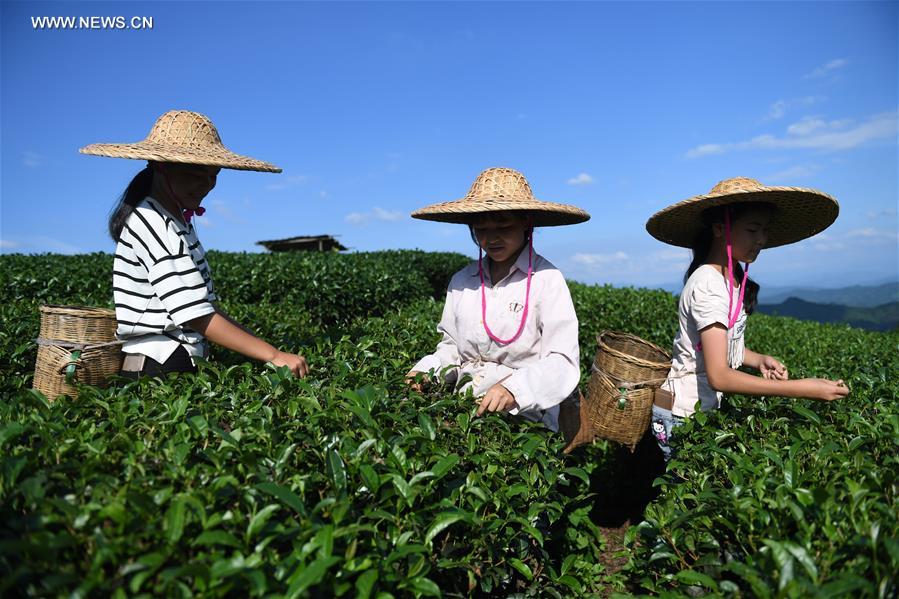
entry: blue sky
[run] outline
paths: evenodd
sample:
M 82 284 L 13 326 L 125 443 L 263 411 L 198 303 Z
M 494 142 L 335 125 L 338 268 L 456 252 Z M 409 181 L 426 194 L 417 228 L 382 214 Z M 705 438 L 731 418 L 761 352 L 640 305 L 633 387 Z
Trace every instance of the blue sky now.
M 761 284 L 835 286 L 897 278 L 897 2 L 596 2 L 410 2 L 406 3 L 218 2 L 4 2 L 0 4 L 0 95 L 0 248 L 4 253 L 113 251 L 104 229 L 109 209 L 142 162 L 78 155 L 77 148 L 93 143 L 143 140 L 157 116 L 175 107 L 209 114 L 229 149 L 280 165 L 282 175 L 223 170 L 198 229 L 206 248 L 259 252 L 258 240 L 309 234 L 335 234 L 352 249 L 415 248 L 476 253 L 464 227 L 417 221 L 407 215 L 418 206 L 462 197 L 477 174 L 491 165 L 521 169 L 540 199 L 576 204 L 593 214 L 588 224 L 539 230 L 535 247 L 573 280 L 667 286 L 681 279 L 688 251 L 667 247 L 645 233 L 644 222 L 656 209 L 708 190 L 721 179 L 745 175 L 769 184 L 814 187 L 838 198 L 841 216 L 825 233 L 794 246 L 763 252 L 753 270 Z M 31 16 L 152 16 L 152 30 L 35 30 Z

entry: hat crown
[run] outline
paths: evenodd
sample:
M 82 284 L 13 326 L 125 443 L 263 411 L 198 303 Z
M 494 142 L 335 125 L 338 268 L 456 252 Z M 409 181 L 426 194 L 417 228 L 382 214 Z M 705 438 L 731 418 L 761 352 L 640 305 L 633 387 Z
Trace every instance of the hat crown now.
M 712 188 L 709 195 L 724 195 L 742 191 L 749 191 L 760 190 L 766 188 L 760 182 L 754 179 L 746 177 L 736 177 L 721 181 Z
M 475 199 L 488 200 L 492 199 L 503 200 L 534 200 L 534 196 L 530 186 L 523 174 L 511 168 L 494 167 L 487 169 L 480 173 L 472 185 L 465 199 Z
M 151 143 L 192 148 L 224 148 L 217 130 L 212 122 L 207 116 L 195 112 L 180 110 L 174 110 L 165 113 L 157 119 L 145 141 Z

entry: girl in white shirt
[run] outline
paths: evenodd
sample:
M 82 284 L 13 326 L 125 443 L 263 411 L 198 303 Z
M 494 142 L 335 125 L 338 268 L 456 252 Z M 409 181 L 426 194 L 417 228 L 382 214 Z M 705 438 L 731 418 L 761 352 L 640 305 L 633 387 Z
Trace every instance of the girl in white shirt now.
M 480 252 L 479 259 L 452 276 L 438 330 L 443 336 L 435 352 L 421 359 L 409 373 L 410 384 L 420 390 L 419 373 L 438 376 L 455 383 L 458 391 L 470 390 L 479 400 L 478 416 L 488 412 L 504 412 L 544 423 L 552 431 L 558 430 L 559 405 L 576 390 L 579 380 L 578 322 L 565 278 L 550 262 L 533 251 L 533 227 L 572 224 L 589 220 L 589 215 L 578 207 L 536 200 L 523 174 L 508 168 L 490 168 L 481 173 L 464 199 L 432 205 L 412 213 L 413 218 L 467 224 Z
M 195 371 L 194 357 L 206 357 L 206 339 L 255 359 L 289 367 L 297 376 L 305 376 L 309 368 L 302 356 L 280 351 L 235 322 L 218 307 L 209 267 L 191 220 L 193 214 L 202 215 L 201 202 L 214 187 L 220 168 L 274 172 L 282 170 L 271 164 L 235 154 L 224 147 L 212 122 L 204 115 L 186 111 L 170 111 L 159 118 L 145 141 L 127 144 L 94 144 L 81 149 L 84 154 L 147 160 L 147 167 L 137 174 L 126 189 L 110 217 L 109 232 L 117 243 L 113 271 L 113 289 L 118 325 L 117 333 L 126 355 L 122 375 L 133 379 L 143 375 L 158 376 L 172 372 Z
M 839 208 L 836 201 L 824 193 L 809 189 L 765 186 L 752 179 L 736 178 L 720 182 L 710 193 L 680 202 L 653 215 L 646 224 L 649 233 L 663 242 L 693 249 L 693 260 L 685 276 L 685 285 L 679 300 L 679 329 L 674 340 L 672 367 L 655 400 L 651 430 L 668 461 L 672 454 L 672 429 L 697 409 L 711 410 L 719 408 L 723 392 L 749 395 L 774 395 L 830 401 L 846 396 L 849 392 L 842 380 L 811 379 L 789 380 L 787 368 L 773 357 L 754 352 L 744 346 L 745 321 L 756 305 L 759 286 L 748 277 L 749 264 L 755 261 L 762 249 L 797 242 L 824 230 L 836 219 Z M 761 378 L 738 370 L 742 365 L 760 371 Z

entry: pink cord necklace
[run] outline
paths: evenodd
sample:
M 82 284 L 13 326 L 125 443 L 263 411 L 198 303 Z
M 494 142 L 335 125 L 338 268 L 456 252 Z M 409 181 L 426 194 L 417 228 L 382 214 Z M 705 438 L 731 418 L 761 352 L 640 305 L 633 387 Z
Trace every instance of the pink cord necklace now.
M 533 244 L 533 230 L 529 237 L 529 258 L 526 289 L 526 295 L 522 318 L 516 333 L 511 338 L 504 340 L 495 335 L 490 329 L 487 322 L 486 311 L 486 305 L 485 284 L 482 261 L 483 257 L 483 249 L 479 247 L 479 268 L 482 311 L 482 321 L 485 329 L 490 339 L 501 345 L 509 344 L 518 339 L 523 331 L 529 310 L 529 294 L 531 286 L 532 272 Z
M 748 278 L 749 262 L 744 263 L 744 272 L 740 288 L 739 301 L 735 310 L 732 310 L 733 304 L 732 300 L 735 281 L 733 274 L 733 265 L 730 216 L 730 208 L 725 209 L 725 226 L 726 248 L 728 260 L 728 281 L 729 285 L 728 292 L 729 299 L 728 314 L 728 329 L 732 328 L 738 319 L 740 308 L 743 304 L 746 286 L 746 282 Z

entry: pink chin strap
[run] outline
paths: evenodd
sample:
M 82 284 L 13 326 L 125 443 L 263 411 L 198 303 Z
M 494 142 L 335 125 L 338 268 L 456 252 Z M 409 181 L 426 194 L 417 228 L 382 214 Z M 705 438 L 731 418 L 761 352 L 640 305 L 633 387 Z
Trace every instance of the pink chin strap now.
M 483 249 L 479 247 L 479 268 L 482 315 L 482 320 L 484 328 L 489 338 L 501 345 L 506 345 L 511 343 L 518 339 L 523 331 L 529 311 L 529 295 L 531 286 L 532 274 L 533 244 L 533 228 L 531 227 L 531 231 L 529 237 L 529 258 L 525 301 L 522 318 L 516 333 L 510 339 L 502 339 L 497 336 L 491 331 L 487 322 L 486 311 L 486 302 L 484 277 L 482 260 L 483 258 Z
M 198 207 L 195 209 L 182 209 L 182 213 L 186 223 L 190 223 L 193 215 L 201 216 L 205 213 L 206 209 L 202 207 Z
M 728 309 L 728 330 L 733 328 L 739 316 L 740 308 L 743 304 L 746 284 L 748 278 L 749 262 L 744 263 L 744 273 L 740 289 L 739 300 L 735 310 L 733 307 L 733 292 L 735 285 L 735 280 L 733 274 L 732 244 L 731 237 L 730 208 L 725 209 L 725 233 L 726 249 L 728 260 L 727 270 L 728 272 L 728 296 L 729 300 Z M 693 346 L 698 351 L 702 351 L 702 343 L 700 342 Z
M 728 260 L 728 295 L 729 299 L 728 314 L 728 329 L 732 328 L 738 319 L 740 308 L 743 304 L 746 287 L 746 282 L 748 278 L 749 262 L 744 263 L 744 272 L 740 288 L 739 300 L 734 310 L 732 301 L 735 282 L 733 271 L 732 245 L 731 236 L 730 207 L 725 210 L 725 232 L 726 248 Z

